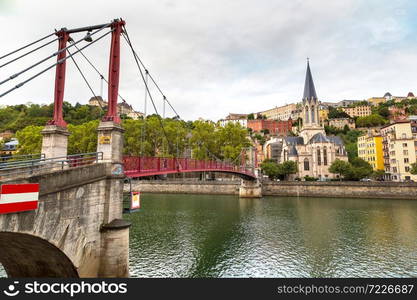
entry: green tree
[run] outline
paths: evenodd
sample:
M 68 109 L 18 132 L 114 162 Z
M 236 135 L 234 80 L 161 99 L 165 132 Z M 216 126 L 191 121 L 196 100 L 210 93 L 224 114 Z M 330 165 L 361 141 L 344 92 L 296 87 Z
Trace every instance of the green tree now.
M 284 179 L 287 179 L 289 175 L 294 174 L 296 174 L 298 171 L 298 166 L 296 162 L 292 161 L 286 161 L 281 164 L 278 165 L 279 173 Z
M 411 163 L 411 167 L 412 167 L 410 171 L 411 174 L 416 175 L 417 175 L 417 162 L 412 164 Z
M 97 129 L 99 122 L 100 121 L 96 120 L 79 125 L 68 124 L 68 130 L 70 134 L 68 138 L 68 154 L 76 154 L 93 152 L 97 152 Z
M 44 126 L 32 126 L 32 125 L 20 130 L 16 132 L 16 137 L 19 142 L 17 149 L 18 155 L 31 154 L 36 154 L 41 152 L 42 142 L 42 137 L 41 132 Z
M 340 177 L 350 176 L 352 170 L 350 169 L 352 168 L 350 163 L 337 159 L 331 164 L 328 171 L 334 174 L 339 174 Z
M 264 160 L 261 165 L 261 169 L 263 173 L 264 174 L 268 176 L 271 180 L 277 179 L 280 175 L 280 171 L 277 163 L 273 161 L 269 160 Z
M 357 118 L 356 122 L 356 126 L 359 127 L 371 127 L 383 125 L 388 121 L 381 116 L 382 115 L 377 114 L 373 114 L 371 115 Z
M 375 170 L 371 175 L 371 176 L 374 180 L 381 181 L 384 179 L 385 171 L 383 170 Z
M 247 117 L 248 120 L 254 120 L 255 118 L 253 113 L 250 113 Z
M 340 109 L 332 108 L 334 107 L 329 107 L 329 111 L 328 116 L 329 119 L 342 118 L 350 118 L 350 116 L 345 112 Z

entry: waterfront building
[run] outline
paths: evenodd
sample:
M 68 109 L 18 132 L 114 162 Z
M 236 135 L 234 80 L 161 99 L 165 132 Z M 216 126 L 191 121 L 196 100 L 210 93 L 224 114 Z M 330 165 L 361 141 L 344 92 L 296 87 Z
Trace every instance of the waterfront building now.
M 333 119 L 329 119 L 328 122 L 327 122 L 329 126 L 332 126 L 339 129 L 344 129 L 346 125 L 350 129 L 355 129 L 356 127 L 355 122 L 353 119 L 349 118 L 335 118 Z
M 302 178 L 306 176 L 322 178 L 335 178 L 338 176 L 329 172 L 330 165 L 337 159 L 347 161 L 348 159 L 346 151 L 343 142 L 339 136 L 326 136 L 324 128 L 319 122 L 319 104 L 309 64 L 307 62 L 307 67 L 304 91 L 302 103 L 302 112 L 303 124 L 299 136 L 294 137 L 290 136 L 284 138 L 281 153 L 281 161 L 293 161 L 297 163 L 298 167 L 298 177 Z
M 292 129 L 293 121 L 290 119 L 286 121 L 278 120 L 271 120 L 257 119 L 255 120 L 248 120 L 247 123 L 247 127 L 252 129 L 253 132 L 260 132 L 263 130 L 268 130 L 270 134 L 275 135 L 279 135 L 283 136 L 288 135 L 288 134 Z
M 374 135 L 371 133 L 369 133 L 358 137 L 357 147 L 358 149 L 358 156 L 369 163 L 373 168 L 375 170 L 384 170 L 384 159 L 383 150 L 382 137 L 379 135 Z
M 384 166 L 387 180 L 399 181 L 412 180 L 417 181 L 417 175 L 412 175 L 410 172 L 411 168 L 411 164 L 415 163 L 417 154 L 416 151 L 416 146 L 417 140 L 413 134 L 412 129 L 411 122 L 407 120 L 403 120 L 390 124 L 386 125 L 381 128 L 381 133 L 383 140 L 383 146 Z
M 220 126 L 224 127 L 225 125 L 229 123 L 240 124 L 242 127 L 247 128 L 247 122 L 248 114 L 244 114 L 228 113 L 230 114 L 223 119 L 220 119 L 219 122 Z
M 372 114 L 371 106 L 365 105 L 359 105 L 361 106 L 347 107 L 340 108 L 352 118 L 357 117 L 361 117 L 368 116 Z

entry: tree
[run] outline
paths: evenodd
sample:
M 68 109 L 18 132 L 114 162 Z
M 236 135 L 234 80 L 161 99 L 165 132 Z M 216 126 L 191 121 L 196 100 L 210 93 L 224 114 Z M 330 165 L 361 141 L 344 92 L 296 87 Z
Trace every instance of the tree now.
M 25 154 L 36 154 L 41 152 L 42 142 L 42 137 L 41 132 L 44 126 L 28 126 L 16 132 L 16 137 L 19 142 L 17 149 L 18 153 L 22 155 Z
M 68 154 L 75 154 L 95 152 L 97 151 L 97 128 L 99 124 L 99 120 L 95 120 L 79 125 L 68 124 L 68 130 L 70 134 L 68 138 Z
M 339 109 L 333 108 L 334 107 L 329 107 L 329 111 L 328 116 L 329 119 L 342 118 L 350 118 L 350 116 L 345 112 Z
M 262 162 L 261 167 L 262 172 L 266 175 L 271 179 L 276 179 L 280 176 L 278 164 L 275 162 L 270 160 L 266 160 Z
M 370 114 L 372 115 L 357 118 L 356 122 L 356 126 L 359 127 L 371 127 L 383 125 L 387 122 L 381 115 L 377 114 Z
M 289 176 L 287 175 L 296 174 L 298 171 L 298 166 L 296 162 L 292 161 L 286 161 L 281 164 L 278 165 L 279 175 L 281 175 L 285 179 Z
M 412 167 L 410 171 L 411 174 L 416 175 L 417 175 L 417 162 L 412 164 L 411 163 L 411 167 Z
M 253 113 L 252 113 L 247 116 L 247 120 L 254 120 L 255 118 Z
M 374 180 L 381 181 L 384 179 L 385 171 L 383 170 L 375 170 L 371 175 L 371 176 Z
M 328 171 L 334 174 L 339 174 L 340 177 L 344 177 L 349 175 L 350 173 L 351 175 L 351 165 L 347 162 L 337 159 L 331 164 Z

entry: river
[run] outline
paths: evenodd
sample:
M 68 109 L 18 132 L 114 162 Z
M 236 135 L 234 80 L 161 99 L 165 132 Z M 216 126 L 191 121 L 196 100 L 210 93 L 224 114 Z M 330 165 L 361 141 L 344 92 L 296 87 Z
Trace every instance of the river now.
M 240 199 L 236 196 L 143 194 L 142 199 L 142 210 L 125 217 L 133 223 L 131 230 L 130 271 L 132 277 L 417 277 L 417 201 L 409 200 L 344 199 L 328 198 L 296 198 L 266 197 L 262 199 Z
M 142 210 L 124 216 L 131 221 L 130 272 L 132 277 L 417 277 L 417 200 L 401 200 L 265 197 L 261 199 L 240 199 L 235 196 L 160 194 L 142 194 Z M 0 269 L 0 275 L 6 275 Z

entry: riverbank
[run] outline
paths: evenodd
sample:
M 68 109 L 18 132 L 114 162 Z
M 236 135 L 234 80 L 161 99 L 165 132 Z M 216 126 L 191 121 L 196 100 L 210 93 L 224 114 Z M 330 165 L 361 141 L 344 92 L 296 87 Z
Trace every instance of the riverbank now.
M 267 196 L 305 197 L 370 198 L 399 199 L 404 199 L 417 200 L 417 183 L 383 182 L 305 182 L 288 181 L 274 182 L 268 181 L 262 183 L 262 195 Z M 150 181 L 142 180 L 140 181 L 132 181 L 132 190 L 147 193 L 189 194 L 237 195 L 239 194 L 240 181 L 184 181 L 180 180 L 170 181 Z M 125 185 L 125 191 L 129 191 L 129 185 Z

